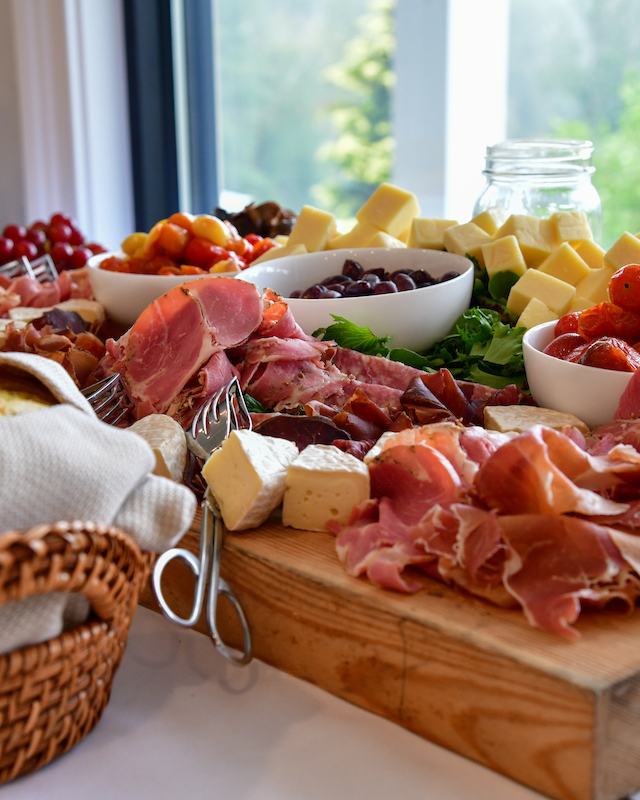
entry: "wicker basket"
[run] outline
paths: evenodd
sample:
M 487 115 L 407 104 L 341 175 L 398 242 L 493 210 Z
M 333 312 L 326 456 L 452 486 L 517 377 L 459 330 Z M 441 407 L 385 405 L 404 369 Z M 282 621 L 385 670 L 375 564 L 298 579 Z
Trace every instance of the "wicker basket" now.
M 61 524 L 36 526 L 25 532 L 14 531 L 0 535 L 0 605 L 8 601 L 56 590 L 74 591 L 86 595 L 94 612 L 88 621 L 54 639 L 0 656 L 0 784 L 40 768 L 78 743 L 98 722 L 109 700 L 113 678 L 122 659 L 130 625 L 141 590 L 148 578 L 154 556 L 142 552 L 130 537 L 118 530 L 88 523 Z

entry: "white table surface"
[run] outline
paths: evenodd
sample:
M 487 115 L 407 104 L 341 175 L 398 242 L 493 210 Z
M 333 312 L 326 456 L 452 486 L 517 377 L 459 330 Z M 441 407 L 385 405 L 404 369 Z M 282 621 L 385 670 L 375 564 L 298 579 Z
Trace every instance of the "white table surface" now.
M 146 608 L 137 609 L 124 658 L 114 682 L 111 699 L 100 723 L 76 748 L 39 771 L 2 787 L 2 800 L 194 800 L 205 797 L 238 800 L 387 800 L 391 797 L 416 800 L 540 800 L 541 795 L 428 742 L 390 722 L 358 708 L 311 685 L 256 661 L 242 669 L 224 663 L 205 635 L 176 628 Z

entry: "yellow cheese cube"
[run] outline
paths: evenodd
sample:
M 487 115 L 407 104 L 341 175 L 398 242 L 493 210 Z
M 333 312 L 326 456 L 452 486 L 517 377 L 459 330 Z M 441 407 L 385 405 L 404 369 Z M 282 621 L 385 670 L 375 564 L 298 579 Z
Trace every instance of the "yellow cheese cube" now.
M 295 245 L 288 244 L 285 246 L 273 247 L 266 251 L 260 256 L 251 262 L 251 266 L 257 264 L 274 259 L 292 255 L 300 255 L 308 252 L 306 248 L 303 244 Z
M 400 248 L 407 248 L 406 244 L 397 238 L 383 231 L 378 231 L 368 242 L 366 246 L 371 247 Z
M 613 268 L 604 267 L 600 269 L 594 270 L 577 284 L 576 289 L 576 296 L 580 296 L 592 301 L 592 305 L 609 300 L 608 286 L 610 279 L 616 270 Z
M 444 242 L 443 237 L 444 231 L 448 228 L 458 224 L 458 221 L 433 218 L 414 218 L 412 221 L 407 241 L 407 245 L 412 248 L 433 249 L 444 250 Z
M 605 252 L 602 247 L 592 240 L 586 240 L 574 244 L 576 251 L 591 269 L 601 269 L 604 265 L 604 256 Z
M 366 247 L 374 236 L 380 232 L 380 229 L 368 222 L 356 223 L 352 229 L 329 240 L 327 244 L 327 249 L 349 249 L 353 248 Z
M 491 240 L 491 236 L 481 228 L 472 222 L 462 224 L 449 227 L 444 230 L 443 237 L 444 244 L 447 251 L 453 253 L 464 256 L 468 255 L 477 259 L 480 266 L 484 266 L 484 258 L 482 252 L 482 245 L 489 243 Z
M 624 232 L 608 251 L 604 254 L 604 266 L 611 268 L 618 269 L 629 264 L 640 264 L 640 239 L 629 232 Z
M 590 268 L 586 263 L 568 242 L 563 242 L 560 246 L 556 248 L 538 268 L 542 272 L 549 274 L 574 286 L 590 273 Z
M 496 234 L 498 229 L 503 225 L 506 220 L 508 215 L 503 209 L 498 206 L 493 206 L 484 211 L 472 218 L 472 222 L 480 227 L 492 236 Z
M 549 220 L 545 220 L 528 215 L 511 215 L 495 235 L 495 239 L 510 235 L 514 235 L 518 241 L 524 258 L 528 267 L 537 267 L 549 256 L 557 244 L 554 230 Z
M 552 311 L 561 316 L 565 313 L 572 303 L 577 290 L 569 284 L 552 276 L 535 269 L 528 269 L 511 289 L 507 302 L 507 309 L 518 317 L 522 314 L 530 300 L 534 297 L 541 301 Z
M 584 211 L 561 211 L 551 215 L 550 219 L 555 230 L 555 234 L 558 242 L 575 242 L 594 239 L 593 237 L 587 217 Z
M 559 315 L 550 309 L 542 301 L 534 296 L 527 304 L 524 310 L 516 323 L 516 327 L 524 327 L 528 329 L 545 322 L 559 319 Z
M 482 245 L 482 253 L 486 269 L 489 277 L 500 271 L 512 271 L 519 275 L 523 275 L 527 268 L 517 240 L 512 234 L 495 240 L 487 244 Z
M 337 235 L 337 227 L 334 215 L 311 206 L 303 205 L 296 222 L 289 236 L 287 246 L 304 245 L 308 252 L 316 252 L 325 249 L 327 242 Z
M 277 235 L 273 237 L 273 238 L 276 243 L 282 246 L 284 246 L 288 244 L 288 239 L 289 239 L 288 235 L 280 234 Z
M 592 307 L 595 303 L 591 300 L 587 298 L 577 295 L 569 308 L 568 313 L 572 313 L 581 311 Z
M 358 211 L 356 215 L 357 222 L 369 222 L 385 232 L 397 238 L 410 226 L 412 219 L 420 214 L 420 209 L 416 196 L 412 193 L 399 188 L 387 183 L 382 183 Z

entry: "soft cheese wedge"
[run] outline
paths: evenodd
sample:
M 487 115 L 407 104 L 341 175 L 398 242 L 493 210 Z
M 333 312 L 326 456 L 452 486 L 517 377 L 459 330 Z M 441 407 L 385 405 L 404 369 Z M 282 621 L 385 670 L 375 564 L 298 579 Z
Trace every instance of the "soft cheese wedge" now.
M 156 465 L 153 471 L 156 475 L 168 478 L 181 484 L 187 463 L 187 445 L 184 431 L 177 421 L 165 414 L 151 414 L 133 423 L 129 429 L 144 438 L 152 448 L 156 459 Z
M 228 530 L 239 531 L 257 527 L 264 523 L 282 501 L 285 489 L 285 481 L 288 465 L 298 456 L 298 449 L 295 444 L 286 440 L 262 435 L 252 431 L 233 431 L 223 445 L 209 457 L 203 469 L 202 474 L 219 505 L 224 523 Z
M 484 411 L 484 421 L 486 429 L 506 433 L 510 432 L 521 433 L 536 425 L 543 425 L 560 431 L 568 427 L 574 427 L 585 434 L 589 433 L 589 428 L 585 423 L 574 415 L 549 409 L 522 405 L 514 406 L 487 406 Z
M 309 445 L 300 454 L 287 470 L 282 517 L 284 525 L 303 530 L 327 531 L 327 521 L 336 521 L 341 524 L 346 524 L 354 507 L 370 497 L 370 484 L 368 468 L 363 462 L 331 445 Z

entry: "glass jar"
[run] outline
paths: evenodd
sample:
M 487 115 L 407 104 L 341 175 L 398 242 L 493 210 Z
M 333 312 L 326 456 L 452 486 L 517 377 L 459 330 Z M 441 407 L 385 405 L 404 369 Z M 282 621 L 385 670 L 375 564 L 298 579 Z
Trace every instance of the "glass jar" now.
M 488 183 L 474 205 L 473 217 L 495 205 L 501 208 L 508 214 L 525 214 L 542 217 L 547 217 L 557 211 L 584 211 L 588 217 L 595 242 L 602 242 L 602 207 L 600 198 L 591 180 L 595 169 L 591 164 L 593 145 L 591 141 L 563 139 L 516 139 L 506 141 L 487 147 L 484 175 Z

